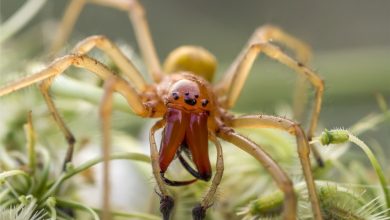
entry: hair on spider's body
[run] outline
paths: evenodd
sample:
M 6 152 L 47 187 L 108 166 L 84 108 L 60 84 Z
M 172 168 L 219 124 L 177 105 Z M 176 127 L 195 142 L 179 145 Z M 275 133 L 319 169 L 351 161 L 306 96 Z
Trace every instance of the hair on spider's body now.
M 156 52 L 142 6 L 135 0 L 100 0 L 91 2 L 127 11 L 134 27 L 137 40 L 149 74 L 153 81 L 149 84 L 132 63 L 114 43 L 104 36 L 91 36 L 77 44 L 70 55 L 66 55 L 55 60 L 46 68 L 35 74 L 0 88 L 0 96 L 10 93 L 37 82 L 49 109 L 56 122 L 69 144 L 64 165 L 72 160 L 75 137 L 65 124 L 49 94 L 49 90 L 53 78 L 72 66 L 88 70 L 104 80 L 104 93 L 100 106 L 102 122 L 103 144 L 105 159 L 103 219 L 110 218 L 108 194 L 108 157 L 110 146 L 110 120 L 112 108 L 112 93 L 119 93 L 125 98 L 130 108 L 136 115 L 146 118 L 161 118 L 151 127 L 149 135 L 152 168 L 160 198 L 160 207 L 164 220 L 169 220 L 175 201 L 170 195 L 167 185 L 177 186 L 190 184 L 197 180 L 212 181 L 205 195 L 192 211 L 193 219 L 204 219 L 208 208 L 213 204 L 214 196 L 222 177 L 224 167 L 222 149 L 219 139 L 233 144 L 257 159 L 266 169 L 284 194 L 284 202 L 282 216 L 283 220 L 295 220 L 297 216 L 297 201 L 292 182 L 288 176 L 274 160 L 256 143 L 236 132 L 233 128 L 248 127 L 255 128 L 268 127 L 287 131 L 296 137 L 298 152 L 308 190 L 313 212 L 314 220 L 322 219 L 321 212 L 313 178 L 309 154 L 310 146 L 308 142 L 316 129 L 321 107 L 324 84 L 315 72 L 306 66 L 310 56 L 310 49 L 306 44 L 276 27 L 268 25 L 257 29 L 219 82 L 211 83 L 217 65 L 215 57 L 201 47 L 187 46 L 179 47 L 168 56 L 162 68 Z M 316 90 L 310 124 L 306 135 L 301 126 L 293 121 L 281 117 L 264 115 L 233 116 L 229 111 L 236 103 L 252 66 L 260 52 L 289 67 L 308 80 Z M 54 52 L 63 45 L 72 28 L 78 14 L 72 12 L 73 7 L 81 10 L 85 1 L 73 0 L 67 10 L 52 48 Z M 195 178 L 187 181 L 177 181 L 168 179 L 164 175 L 176 154 L 184 168 Z M 118 67 L 123 75 L 116 75 L 108 67 L 89 56 L 88 52 L 96 47 L 108 54 Z M 208 151 L 208 140 L 214 143 L 217 150 L 217 156 L 215 174 L 212 174 Z M 285 45 L 295 53 L 296 59 L 289 56 L 272 43 L 271 40 Z M 163 128 L 163 133 L 160 150 L 155 140 L 155 132 Z M 189 155 L 195 167 L 194 169 L 182 156 L 182 152 Z M 314 155 L 319 162 L 320 158 L 313 147 Z

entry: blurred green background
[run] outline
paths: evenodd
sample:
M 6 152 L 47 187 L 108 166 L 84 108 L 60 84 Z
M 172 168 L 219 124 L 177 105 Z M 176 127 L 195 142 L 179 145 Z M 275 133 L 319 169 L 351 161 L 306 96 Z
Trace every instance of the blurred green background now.
M 390 2 L 386 0 L 369 1 L 365 0 L 323 1 L 244 1 L 153 1 L 141 1 L 145 8 L 157 50 L 162 60 L 173 49 L 182 44 L 202 45 L 216 55 L 220 63 L 217 74 L 222 74 L 228 65 L 233 60 L 256 27 L 266 24 L 273 24 L 308 43 L 313 48 L 313 58 L 310 66 L 319 73 L 326 83 L 326 87 L 321 120 L 322 126 L 327 128 L 340 127 L 346 128 L 368 114 L 379 111 L 374 94 L 379 93 L 383 94 L 386 100 L 390 102 Z M 280 104 L 291 103 L 295 77 L 295 73 L 287 68 L 261 55 L 253 69 L 235 110 L 241 112 L 259 112 L 274 114 L 276 109 Z M 136 43 L 131 25 L 125 12 L 89 4 L 82 13 L 69 42 L 69 48 L 84 37 L 95 34 L 103 34 L 114 40 L 128 43 L 136 48 Z M 31 28 L 51 18 L 54 22 L 59 20 L 68 1 L 48 1 L 37 15 L 16 37 L 20 37 Z M 21 0 L 1 0 L 0 4 L 1 20 L 5 20 L 25 2 Z M 368 136 L 380 141 L 385 149 L 390 153 L 390 125 L 388 123 Z M 34 40 L 34 45 L 48 45 L 51 36 L 55 31 L 51 28 L 43 26 L 40 33 L 42 37 Z M 1 56 L 7 56 L 7 44 L 14 45 L 14 41 L 3 44 Z

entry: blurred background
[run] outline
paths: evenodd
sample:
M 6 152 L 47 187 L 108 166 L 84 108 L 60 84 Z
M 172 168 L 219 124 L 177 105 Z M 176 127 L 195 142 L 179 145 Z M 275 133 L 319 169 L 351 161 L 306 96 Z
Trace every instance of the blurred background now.
M 224 1 L 220 0 L 214 1 L 154 1 L 141 1 L 145 8 L 150 27 L 158 53 L 162 61 L 170 51 L 180 45 L 185 44 L 201 45 L 215 54 L 220 63 L 217 73 L 221 74 L 235 57 L 256 28 L 265 24 L 272 24 L 280 27 L 289 33 L 308 43 L 313 48 L 313 58 L 310 65 L 326 82 L 325 98 L 321 118 L 325 127 L 349 127 L 353 122 L 378 109 L 374 95 L 381 92 L 389 102 L 390 90 L 390 2 L 386 0 L 368 1 L 364 0 L 326 1 L 314 1 L 306 0 L 290 2 L 280 1 Z M 236 110 L 248 112 L 271 112 L 277 104 L 291 101 L 291 92 L 294 85 L 295 74 L 287 68 L 261 55 L 247 82 Z M 102 34 L 117 41 L 124 42 L 136 48 L 136 43 L 131 25 L 125 12 L 90 4 L 82 11 L 68 45 L 70 47 L 88 35 Z M 48 20 L 59 21 L 68 1 L 47 1 L 34 19 L 14 37 L 20 36 L 33 26 Z M 25 1 L 19 0 L 2 0 L 0 10 L 3 22 L 18 9 Z M 48 44 L 48 35 L 34 40 L 34 44 Z M 54 34 L 53 28 L 41 30 L 43 35 Z M 256 100 L 249 95 L 256 93 Z M 390 133 L 388 126 L 383 129 Z M 3 51 L 0 56 L 7 56 Z
M 280 27 L 288 33 L 302 40 L 311 46 L 313 56 L 309 66 L 325 80 L 325 90 L 318 134 L 325 128 L 349 128 L 368 116 L 381 113 L 382 110 L 378 103 L 378 93 L 389 105 L 390 96 L 390 1 L 386 0 L 369 1 L 365 0 L 323 1 L 302 0 L 296 1 L 226 1 L 222 0 L 210 1 L 184 1 L 180 0 L 158 1 L 145 0 L 141 2 L 144 6 L 151 31 L 157 51 L 162 62 L 172 49 L 184 44 L 200 45 L 214 53 L 219 62 L 217 81 L 242 48 L 256 28 L 265 24 L 272 24 Z M 11 73 L 28 74 L 25 67 L 31 60 L 50 61 L 44 54 L 54 35 L 56 26 L 68 2 L 64 0 L 45 1 L 35 17 L 11 38 L 2 42 L 0 54 L 1 62 L 0 82 L 19 78 Z M 291 117 L 291 107 L 296 75 L 292 70 L 262 55 L 257 60 L 246 83 L 237 105 L 233 110 L 238 113 L 257 113 L 274 114 Z M 79 41 L 90 35 L 100 34 L 105 35 L 122 45 L 131 46 L 138 54 L 138 49 L 131 24 L 125 12 L 89 4 L 82 12 L 68 43 L 61 53 L 65 54 Z M 390 164 L 386 158 L 390 156 L 390 123 L 387 119 L 363 134 L 361 138 L 377 147 L 373 150 L 380 154 L 381 164 L 389 169 Z M 20 0 L 0 0 L 0 20 L 4 22 L 27 1 Z M 131 122 L 126 123 L 117 118 L 115 122 L 124 127 L 128 128 L 138 137 L 145 138 L 145 129 L 134 128 Z M 306 107 L 305 117 L 300 120 L 306 125 L 311 106 L 314 90 L 308 86 L 309 95 Z M 350 153 L 365 161 L 360 151 L 352 148 Z M 72 128 L 78 132 L 77 123 L 68 118 Z M 0 103 L 0 114 L 9 115 Z M 31 108 L 35 103 L 31 100 L 26 100 Z M 62 107 L 66 115 L 67 107 Z M 69 103 L 65 101 L 63 106 Z

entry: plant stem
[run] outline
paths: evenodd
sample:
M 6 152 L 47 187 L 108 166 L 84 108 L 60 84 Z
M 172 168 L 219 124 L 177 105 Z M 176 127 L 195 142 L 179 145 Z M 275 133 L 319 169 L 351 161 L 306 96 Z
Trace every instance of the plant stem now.
M 120 217 L 133 218 L 147 220 L 160 220 L 161 218 L 161 217 L 149 214 L 141 213 L 133 213 L 135 212 L 130 213 L 117 211 L 111 211 L 111 215 L 117 216 Z M 97 212 L 101 212 L 101 210 L 100 209 L 92 208 Z
M 5 171 L 1 173 L 0 174 L 0 180 L 5 179 L 9 177 L 18 175 L 22 175 L 26 177 L 29 177 L 27 173 L 21 170 L 12 170 L 10 171 Z
M 48 206 L 50 212 L 51 220 L 56 220 L 57 218 L 57 213 L 55 207 L 51 206 Z
M 385 176 L 381 167 L 375 156 L 367 145 L 362 141 L 355 136 L 348 132 L 349 134 L 349 140 L 354 143 L 362 149 L 365 153 L 370 161 L 378 176 L 382 189 L 384 194 L 387 207 L 387 209 L 390 209 L 390 193 L 387 187 L 387 184 Z
M 0 43 L 1 43 L 6 40 L 27 24 L 42 7 L 46 2 L 48 0 L 29 0 L 16 12 L 6 21 L 0 26 L 1 31 L 0 38 Z
M 44 195 L 45 196 L 41 197 L 40 201 L 45 201 L 49 196 L 53 195 L 62 182 L 71 177 L 95 165 L 98 163 L 103 162 L 103 158 L 99 157 L 100 158 L 93 159 L 83 164 L 78 167 L 65 172 L 61 174 L 61 175 L 58 179 L 50 188 Z M 113 154 L 110 156 L 110 160 L 122 159 L 139 161 L 144 162 L 150 163 L 150 157 L 146 155 L 138 153 L 129 153 L 125 152 L 127 153 L 119 153 Z
M 5 171 L 1 173 L 0 174 L 0 183 L 5 180 L 5 179 L 9 177 L 21 175 L 24 176 L 28 183 L 28 185 L 32 185 L 31 184 L 32 181 L 30 176 L 25 172 L 21 170 L 13 170 L 9 171 Z
M 28 121 L 24 126 L 27 142 L 27 146 L 26 146 L 28 153 L 28 161 L 29 173 L 33 175 L 35 172 L 36 162 L 36 158 L 35 145 L 36 141 L 33 127 L 32 120 L 32 112 L 30 111 L 28 115 Z
M 92 215 L 94 220 L 100 220 L 98 214 L 92 209 L 91 208 L 80 203 L 75 202 L 66 200 L 63 200 L 58 198 L 56 199 L 57 203 L 61 206 L 64 206 L 76 209 L 80 209 L 84 210 L 88 212 Z
M 37 195 L 41 195 L 43 190 L 46 185 L 48 179 L 50 168 L 51 161 L 49 153 L 46 148 L 38 148 L 38 149 L 42 155 L 43 159 L 43 166 L 42 175 L 39 179 L 38 177 L 38 185 L 35 191 Z

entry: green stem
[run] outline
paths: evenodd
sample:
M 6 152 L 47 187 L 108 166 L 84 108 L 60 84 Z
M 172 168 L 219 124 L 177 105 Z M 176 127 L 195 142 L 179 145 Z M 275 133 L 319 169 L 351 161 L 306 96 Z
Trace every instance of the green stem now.
M 55 208 L 56 206 L 56 202 L 57 202 L 55 198 L 54 197 L 50 197 L 46 202 L 46 205 L 49 209 L 50 214 L 51 218 L 51 220 L 56 220 L 57 218 L 57 213 Z
M 58 205 L 68 207 L 75 209 L 79 209 L 84 210 L 90 213 L 92 216 L 94 220 L 99 220 L 99 217 L 97 213 L 92 209 L 91 208 L 84 205 L 80 203 L 75 202 L 66 200 L 64 200 L 57 198 L 57 200 L 56 200 Z
M 93 159 L 83 164 L 78 167 L 65 172 L 61 174 L 61 175 L 58 179 L 50 188 L 44 195 L 40 200 L 41 201 L 45 201 L 49 196 L 53 195 L 62 182 L 71 177 L 95 165 L 98 163 L 103 162 L 103 158 L 99 158 Z M 138 153 L 116 153 L 110 156 L 110 160 L 122 159 L 139 161 L 144 162 L 150 163 L 150 157 L 146 155 Z
M 15 198 L 19 198 L 21 196 L 19 194 L 15 189 L 9 182 L 5 180 L 5 184 L 7 185 L 8 189 L 10 189 L 11 195 L 12 193 Z
M 10 189 L 7 189 L 3 190 L 0 194 L 0 205 L 1 203 L 8 194 L 9 193 L 12 191 Z
M 0 26 L 1 31 L 0 38 L 0 43 L 1 43 L 6 40 L 14 34 L 24 26 L 30 21 L 45 3 L 48 0 L 29 0 L 16 12 L 6 21 Z
M 5 171 L 1 173 L 0 174 L 0 185 L 2 181 L 5 181 L 5 179 L 11 177 L 21 175 L 27 180 L 29 186 L 31 184 L 31 180 L 32 181 L 30 176 L 25 172 L 21 170 L 13 170 L 9 171 Z
M 117 216 L 118 217 L 133 218 L 147 220 L 160 220 L 161 218 L 161 217 L 149 214 L 141 213 L 137 213 L 133 212 L 131 213 L 116 211 L 111 211 L 111 215 Z M 93 210 L 97 212 L 101 212 L 101 210 L 96 208 L 93 208 Z
M 13 166 L 13 160 L 5 149 L 4 149 L 0 147 L 0 162 L 3 169 L 4 170 L 11 170 Z
M 365 153 L 370 161 L 378 176 L 386 201 L 387 209 L 390 209 L 390 193 L 387 187 L 387 184 L 385 176 L 381 167 L 375 156 L 367 145 L 362 141 L 355 136 L 348 132 L 349 136 L 349 140 L 354 143 L 362 149 Z
M 35 191 L 37 195 L 41 195 L 43 190 L 46 185 L 48 179 L 50 168 L 51 161 L 50 158 L 49 152 L 44 148 L 38 148 L 38 149 L 42 155 L 43 159 L 43 169 L 41 178 L 39 178 L 39 182 Z
M 33 175 L 35 173 L 36 163 L 36 156 L 35 145 L 36 141 L 33 127 L 32 120 L 32 112 L 30 111 L 28 115 L 28 121 L 24 126 L 25 133 L 27 141 L 26 147 L 28 152 L 28 161 L 29 173 Z
M 53 83 L 51 89 L 55 93 L 66 97 L 73 98 L 82 99 L 87 101 L 98 105 L 101 101 L 101 96 L 102 98 L 104 92 L 103 88 L 98 87 L 78 80 L 76 80 L 64 75 L 59 75 Z M 129 106 L 126 100 L 121 96 L 117 94 L 113 94 L 113 108 L 127 113 L 134 114 L 130 110 Z
M 57 218 L 57 213 L 55 207 L 51 206 L 48 206 L 51 218 L 49 219 L 54 220 L 58 219 Z

